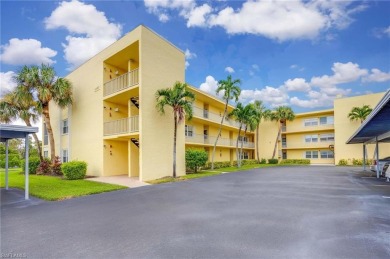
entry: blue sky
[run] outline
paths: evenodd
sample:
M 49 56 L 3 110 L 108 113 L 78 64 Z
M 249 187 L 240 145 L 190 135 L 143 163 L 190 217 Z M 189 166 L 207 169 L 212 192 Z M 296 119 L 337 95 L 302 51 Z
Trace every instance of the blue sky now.
M 216 91 L 217 81 L 231 75 L 242 80 L 240 101 L 247 102 L 260 99 L 270 108 L 282 105 L 289 105 L 297 112 L 331 108 L 334 98 L 386 91 L 389 87 L 390 77 L 390 1 L 210 1 L 147 0 L 137 1 L 1 1 L 1 92 L 13 87 L 12 76 L 23 64 L 51 63 L 60 76 L 64 76 L 84 61 L 140 24 L 146 25 L 184 51 L 187 57 L 186 82 L 212 94 Z

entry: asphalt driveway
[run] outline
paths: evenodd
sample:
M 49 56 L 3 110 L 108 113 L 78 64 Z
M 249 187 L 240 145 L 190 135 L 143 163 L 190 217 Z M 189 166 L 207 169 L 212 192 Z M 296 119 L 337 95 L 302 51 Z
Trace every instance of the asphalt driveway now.
M 24 255 L 30 258 L 114 258 L 122 257 L 135 258 L 390 258 L 390 184 L 367 177 L 356 168 L 340 167 L 309 166 L 305 167 L 276 167 L 222 175 L 190 181 L 129 189 L 57 202 L 40 202 L 27 206 L 1 206 L 1 257 L 10 253 Z

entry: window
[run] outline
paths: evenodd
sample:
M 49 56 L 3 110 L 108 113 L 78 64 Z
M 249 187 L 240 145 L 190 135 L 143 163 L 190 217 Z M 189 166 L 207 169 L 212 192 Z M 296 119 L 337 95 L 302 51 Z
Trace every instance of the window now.
M 334 155 L 332 151 L 322 151 L 320 152 L 321 154 L 321 158 L 326 158 L 324 159 L 329 158 L 334 158 Z
M 43 141 L 44 145 L 48 145 L 48 133 L 47 128 L 45 123 L 44 125 L 44 140 Z
M 66 119 L 62 121 L 62 134 L 68 134 L 68 120 Z
M 334 134 L 321 134 L 320 137 L 320 141 L 323 142 L 333 142 L 334 140 Z
M 282 137 L 282 147 L 285 148 L 287 147 L 287 142 L 286 137 Z
M 44 151 L 43 156 L 46 158 L 48 158 L 48 151 Z
M 282 159 L 287 159 L 287 152 L 283 152 L 282 155 Z
M 317 118 L 314 118 L 310 119 L 306 119 L 304 120 L 304 124 L 305 128 L 307 126 L 317 126 L 318 124 L 318 120 Z
M 304 156 L 306 159 L 314 159 L 318 158 L 318 151 L 305 151 Z
M 318 135 L 305 135 L 305 142 L 308 143 L 314 142 L 318 142 Z
M 68 150 L 64 149 L 62 151 L 62 163 L 68 162 Z
M 327 125 L 334 124 L 334 117 L 332 116 L 327 116 L 325 117 L 320 117 L 320 125 Z
M 187 125 L 185 125 L 185 136 L 188 137 L 193 137 L 193 126 Z
M 249 159 L 249 152 L 245 151 L 244 150 L 241 154 L 241 159 Z

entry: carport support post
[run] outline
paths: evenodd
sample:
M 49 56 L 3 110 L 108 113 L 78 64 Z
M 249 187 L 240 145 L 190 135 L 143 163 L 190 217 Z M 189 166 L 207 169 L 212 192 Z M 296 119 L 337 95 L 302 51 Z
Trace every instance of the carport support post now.
M 26 134 L 25 137 L 25 200 L 28 200 L 29 198 L 29 143 L 28 134 Z
M 6 139 L 5 144 L 5 149 L 6 147 L 5 154 L 6 152 L 5 161 L 5 185 L 7 191 L 9 189 L 8 182 L 8 162 L 9 158 L 8 155 L 9 149 L 8 151 L 9 146 L 8 139 Z
M 366 170 L 366 146 L 367 145 L 363 144 L 363 168 L 365 172 Z
M 376 144 L 376 166 L 377 178 L 379 178 L 379 148 L 378 141 L 378 137 L 375 138 Z

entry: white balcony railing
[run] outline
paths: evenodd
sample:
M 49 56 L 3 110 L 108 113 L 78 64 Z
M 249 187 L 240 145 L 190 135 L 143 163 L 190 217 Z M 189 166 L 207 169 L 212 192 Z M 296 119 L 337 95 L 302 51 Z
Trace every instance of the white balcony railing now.
M 132 116 L 134 117 L 130 117 L 112 121 L 106 122 L 104 124 L 104 134 L 105 136 L 112 135 L 122 134 L 138 132 L 139 130 L 139 116 Z
M 189 143 L 193 143 L 200 144 L 209 145 L 213 146 L 215 142 L 216 138 L 215 136 L 211 136 L 199 134 L 194 134 L 191 136 L 186 136 L 186 142 Z M 220 138 L 218 140 L 217 146 L 222 146 L 235 147 L 236 145 L 236 139 Z M 253 142 L 243 142 L 243 147 L 246 148 L 254 148 L 254 146 L 255 146 Z M 239 147 L 241 147 L 241 142 L 239 142 Z
M 334 129 L 334 124 L 321 124 L 323 125 L 311 126 L 282 126 L 282 132 L 296 132 L 313 131 L 326 130 L 330 130 Z
M 104 96 L 106 96 L 120 91 L 131 87 L 138 84 L 139 82 L 139 73 L 138 69 L 134 69 L 134 70 L 119 76 L 109 81 L 104 84 Z
M 222 119 L 222 111 L 221 114 L 214 113 L 195 106 L 193 108 L 193 116 L 204 118 L 212 121 L 216 123 L 220 124 Z M 229 119 L 225 118 L 224 121 L 224 125 L 230 126 L 238 128 L 240 125 L 240 124 L 232 119 Z

